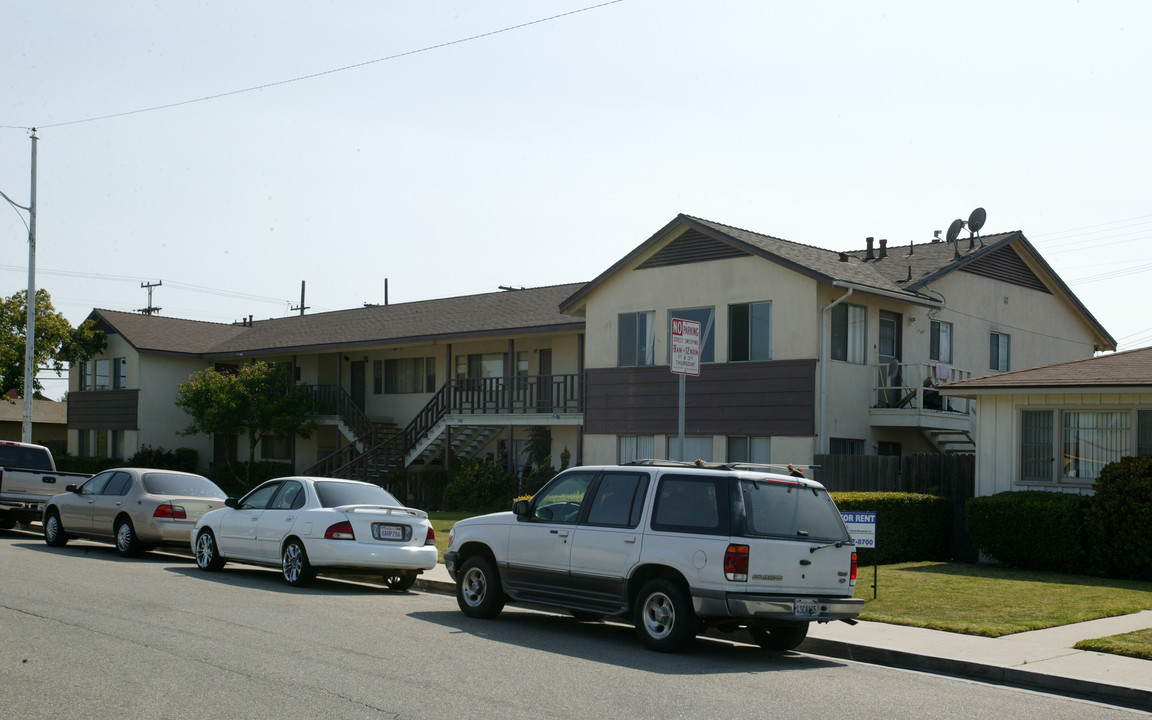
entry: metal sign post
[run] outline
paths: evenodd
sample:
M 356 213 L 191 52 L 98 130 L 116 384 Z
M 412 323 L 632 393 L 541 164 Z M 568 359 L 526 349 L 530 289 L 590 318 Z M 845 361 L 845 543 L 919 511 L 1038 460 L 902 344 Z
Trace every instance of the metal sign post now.
M 675 318 L 671 318 L 671 371 L 679 376 L 678 421 L 678 458 L 674 458 L 682 461 L 686 460 L 684 450 L 686 382 L 686 375 L 698 376 L 700 372 L 700 348 L 701 326 L 700 322 Z

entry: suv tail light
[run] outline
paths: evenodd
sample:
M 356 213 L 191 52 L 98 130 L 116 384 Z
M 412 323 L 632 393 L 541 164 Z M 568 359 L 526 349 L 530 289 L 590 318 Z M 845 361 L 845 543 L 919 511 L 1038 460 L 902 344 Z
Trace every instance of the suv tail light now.
M 857 578 L 858 564 L 858 556 L 856 552 L 853 552 L 851 556 L 851 565 L 850 580 L 854 582 Z
M 726 551 L 724 559 L 724 569 L 726 579 L 730 581 L 747 582 L 748 577 L 749 559 L 749 545 L 730 544 Z
M 435 533 L 433 528 L 429 526 L 426 539 L 424 544 L 427 546 L 435 546 Z
M 181 506 L 175 505 L 171 503 L 165 503 L 158 506 L 154 512 L 154 518 L 175 519 L 187 519 L 186 510 Z
M 327 529 L 324 535 L 325 539 L 342 540 L 355 540 L 353 529 L 349 521 L 343 521 L 332 525 Z

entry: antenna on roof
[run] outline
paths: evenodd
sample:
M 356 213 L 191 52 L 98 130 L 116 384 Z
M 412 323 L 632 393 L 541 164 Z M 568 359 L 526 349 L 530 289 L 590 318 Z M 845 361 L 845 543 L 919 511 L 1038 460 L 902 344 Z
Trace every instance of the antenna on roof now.
M 986 221 L 986 212 L 984 208 L 978 207 L 971 212 L 967 225 L 970 232 L 970 250 L 972 245 L 971 238 L 977 236 L 979 231 L 984 225 Z M 982 238 L 980 240 L 980 246 L 985 247 Z
M 953 244 L 954 250 L 954 259 L 960 259 L 961 257 L 958 248 L 957 240 L 959 233 L 965 226 L 965 222 L 960 219 L 956 219 L 951 224 L 947 232 L 947 242 Z

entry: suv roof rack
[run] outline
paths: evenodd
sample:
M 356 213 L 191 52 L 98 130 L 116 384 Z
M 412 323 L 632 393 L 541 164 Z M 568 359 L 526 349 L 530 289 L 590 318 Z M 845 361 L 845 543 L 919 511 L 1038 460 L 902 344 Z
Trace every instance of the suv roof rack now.
M 623 463 L 620 465 L 631 466 L 689 467 L 723 470 L 733 470 L 740 469 L 779 472 L 783 471 L 804 478 L 802 470 L 819 468 L 819 465 L 800 465 L 791 463 L 783 464 L 764 464 L 744 462 L 707 462 L 702 460 L 690 461 L 679 461 L 663 459 L 639 459 Z

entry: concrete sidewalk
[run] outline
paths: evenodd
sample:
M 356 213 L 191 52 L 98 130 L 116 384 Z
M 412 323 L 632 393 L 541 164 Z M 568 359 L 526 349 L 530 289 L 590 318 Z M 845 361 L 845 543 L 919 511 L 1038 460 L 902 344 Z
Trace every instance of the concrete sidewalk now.
M 1152 661 L 1073 649 L 1073 645 L 1080 640 L 1152 628 L 1152 610 L 1135 614 L 1004 636 L 996 639 L 873 622 L 812 624 L 807 638 L 798 650 L 808 653 L 894 667 L 951 675 L 1083 698 L 1152 712 Z M 415 587 L 430 592 L 454 594 L 455 586 L 442 563 L 421 575 Z

